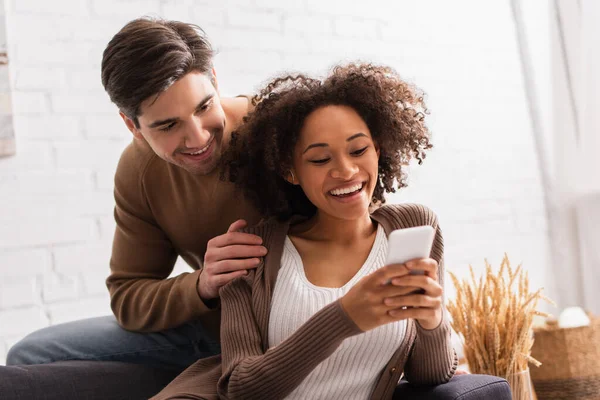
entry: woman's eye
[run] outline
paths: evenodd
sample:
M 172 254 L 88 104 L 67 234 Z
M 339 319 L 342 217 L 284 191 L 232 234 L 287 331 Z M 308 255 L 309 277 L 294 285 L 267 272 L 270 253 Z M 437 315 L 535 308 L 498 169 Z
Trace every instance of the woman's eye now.
M 176 124 L 177 123 L 173 122 L 163 127 L 159 128 L 160 131 L 167 132 L 171 130 Z
M 325 159 L 314 160 L 310 160 L 311 163 L 318 164 L 323 164 L 329 161 L 329 158 L 323 158 Z
M 368 148 L 370 146 L 365 146 L 367 147 L 362 148 L 351 153 L 351 154 L 355 156 L 359 156 L 363 154 Z

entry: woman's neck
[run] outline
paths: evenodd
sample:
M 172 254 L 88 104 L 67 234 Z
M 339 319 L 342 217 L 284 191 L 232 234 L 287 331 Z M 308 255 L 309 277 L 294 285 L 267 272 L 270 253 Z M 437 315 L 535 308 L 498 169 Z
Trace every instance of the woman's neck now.
M 358 219 L 350 220 L 339 219 L 323 213 L 317 212 L 317 214 L 313 217 L 293 230 L 292 235 L 296 235 L 306 239 L 324 242 L 329 242 L 344 245 L 355 243 L 356 241 L 371 237 L 376 230 L 376 226 L 370 217 L 368 212 Z

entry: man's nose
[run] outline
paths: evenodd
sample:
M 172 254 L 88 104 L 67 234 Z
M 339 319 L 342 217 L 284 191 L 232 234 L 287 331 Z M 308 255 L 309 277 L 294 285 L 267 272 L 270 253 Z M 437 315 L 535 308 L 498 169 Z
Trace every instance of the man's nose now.
M 194 121 L 186 132 L 184 144 L 186 148 L 191 148 L 196 149 L 205 147 L 209 140 L 211 135 L 209 131 L 204 128 L 203 124 L 199 121 Z

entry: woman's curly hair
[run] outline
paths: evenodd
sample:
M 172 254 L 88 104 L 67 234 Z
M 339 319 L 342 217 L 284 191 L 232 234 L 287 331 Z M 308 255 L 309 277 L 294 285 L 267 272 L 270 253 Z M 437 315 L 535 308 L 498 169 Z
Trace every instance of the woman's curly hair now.
M 425 156 L 425 151 L 432 147 L 429 140 L 429 132 L 424 120 L 428 112 L 421 91 L 405 81 L 390 67 L 355 63 L 336 67 L 323 81 L 302 75 L 290 75 L 274 79 L 251 100 L 256 109 L 244 118 L 244 124 L 233 134 L 228 151 L 224 154 L 225 176 L 239 187 L 265 217 L 276 217 L 284 220 L 294 215 L 312 216 L 317 210 L 298 185 L 291 184 L 283 178 L 291 171 L 294 149 L 307 116 L 318 108 L 330 105 L 342 105 L 351 107 L 359 114 L 369 128 L 373 139 L 380 151 L 378 178 L 372 200 L 373 204 L 385 203 L 384 192 L 395 192 L 394 183 L 400 188 L 406 186 L 404 167 L 414 157 L 421 163 Z

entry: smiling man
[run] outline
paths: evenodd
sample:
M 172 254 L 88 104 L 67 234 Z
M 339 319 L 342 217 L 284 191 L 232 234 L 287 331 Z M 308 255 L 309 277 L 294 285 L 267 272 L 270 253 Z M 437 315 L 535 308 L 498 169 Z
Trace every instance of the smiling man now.
M 219 352 L 218 335 L 218 291 L 220 287 L 256 266 L 266 250 L 257 236 L 237 232 L 243 227 L 258 221 L 258 214 L 229 183 L 220 180 L 219 160 L 230 139 L 231 133 L 242 121 L 250 106 L 247 97 L 221 98 L 212 62 L 213 50 L 199 27 L 185 23 L 144 18 L 130 22 L 116 34 L 105 49 L 102 62 L 102 83 L 134 139 L 122 154 L 115 177 L 115 212 L 116 228 L 110 265 L 111 273 L 107 280 L 114 317 L 95 318 L 51 327 L 33 333 L 13 347 L 7 356 L 7 364 L 38 364 L 71 359 L 112 360 L 185 368 L 198 359 Z M 178 257 L 182 257 L 195 271 L 169 278 Z
M 216 169 L 223 145 L 224 133 L 229 124 L 236 124 L 247 109 L 247 98 L 242 98 L 221 100 L 217 92 L 214 70 L 204 73 L 196 70 L 188 73 L 177 81 L 168 89 L 156 97 L 147 98 L 141 105 L 139 116 L 129 117 L 121 111 L 120 115 L 135 138 L 148 144 L 157 156 L 196 175 L 208 175 Z

